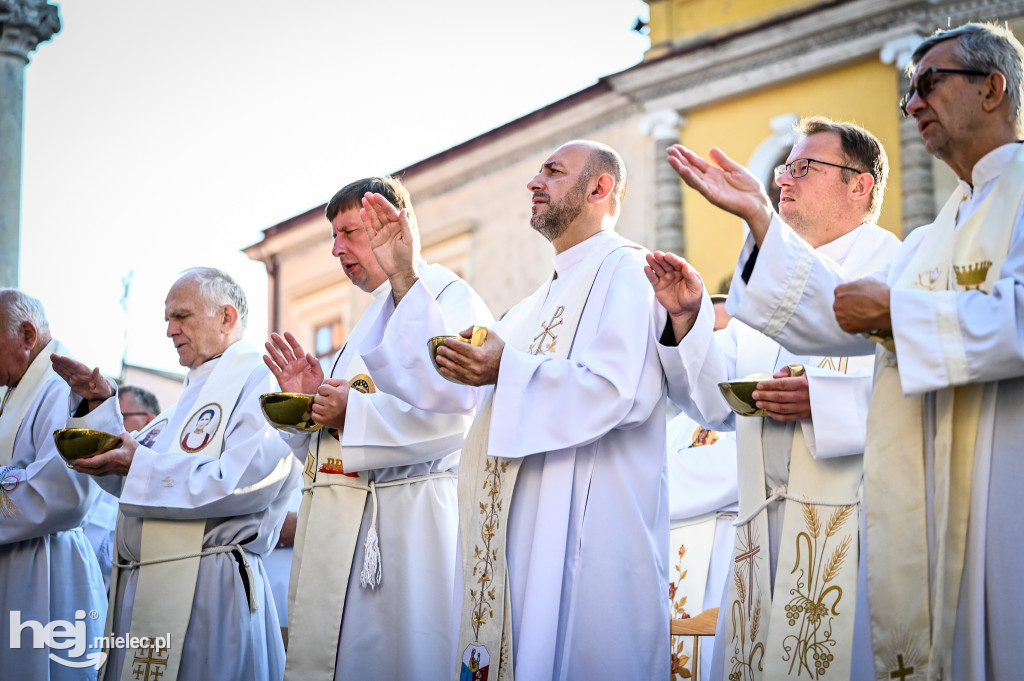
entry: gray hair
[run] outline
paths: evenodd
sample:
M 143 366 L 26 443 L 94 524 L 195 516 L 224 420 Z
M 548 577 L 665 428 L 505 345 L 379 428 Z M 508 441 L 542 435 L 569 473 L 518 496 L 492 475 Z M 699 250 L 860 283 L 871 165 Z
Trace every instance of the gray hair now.
M 136 401 L 138 405 L 156 417 L 160 412 L 159 401 L 155 395 L 146 389 L 137 386 L 129 385 L 124 385 L 119 388 L 120 395 L 131 395 Z
M 912 76 L 922 58 L 939 43 L 951 39 L 957 39 L 959 43 L 954 53 L 956 62 L 964 69 L 982 71 L 986 73 L 999 72 L 1005 77 L 1007 98 L 1010 106 L 1010 118 L 1019 133 L 1022 129 L 1022 89 L 1024 85 L 1024 47 L 1008 27 L 993 23 L 968 23 L 952 29 L 944 30 L 940 29 L 920 43 L 915 50 L 907 69 L 908 76 Z M 977 80 L 981 76 L 968 76 Z
M 243 290 L 232 277 L 220 269 L 209 267 L 192 267 L 183 271 L 183 278 L 190 276 L 197 278 L 200 284 L 199 295 L 208 309 L 212 310 L 223 305 L 231 305 L 237 310 L 239 319 L 238 326 L 238 332 L 244 331 L 247 323 L 248 309 L 246 298 Z
M 0 316 L 4 321 L 3 330 L 9 338 L 15 336 L 24 322 L 28 322 L 32 324 L 40 336 L 47 336 L 49 332 L 49 326 L 43 306 L 39 300 L 13 288 L 1 288 L 0 293 Z

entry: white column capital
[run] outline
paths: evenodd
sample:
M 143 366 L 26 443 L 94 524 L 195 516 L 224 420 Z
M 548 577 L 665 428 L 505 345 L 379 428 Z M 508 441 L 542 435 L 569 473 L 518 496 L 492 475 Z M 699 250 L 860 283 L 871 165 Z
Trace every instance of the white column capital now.
M 658 140 L 678 140 L 679 130 L 685 126 L 685 119 L 675 109 L 661 109 L 647 114 L 640 123 L 639 128 L 642 134 L 651 136 Z
M 883 63 L 892 64 L 898 69 L 901 74 L 905 71 L 910 62 L 911 57 L 915 48 L 920 44 L 924 37 L 918 33 L 912 32 L 905 35 L 887 41 L 882 47 L 880 51 L 880 58 Z

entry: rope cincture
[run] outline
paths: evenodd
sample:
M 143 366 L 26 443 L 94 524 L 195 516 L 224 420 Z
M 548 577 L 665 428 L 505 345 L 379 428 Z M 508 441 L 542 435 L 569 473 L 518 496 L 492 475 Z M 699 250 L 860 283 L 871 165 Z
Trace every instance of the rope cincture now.
M 781 485 L 767 490 L 768 497 L 751 512 L 742 518 L 738 518 L 731 523 L 735 527 L 740 527 L 748 523 L 773 502 L 785 499 L 792 500 L 805 505 L 816 505 L 832 507 L 839 507 L 857 505 L 861 503 L 859 498 L 849 501 L 831 501 L 812 499 L 788 494 L 788 485 Z
M 241 544 L 236 543 L 226 545 L 206 548 L 199 552 L 177 556 L 141 561 L 129 561 L 125 563 L 115 561 L 111 564 L 120 569 L 133 569 L 148 565 L 159 564 L 194 558 L 201 558 L 206 556 L 224 553 L 236 553 L 241 560 L 249 584 L 248 595 L 250 612 L 256 612 L 258 608 L 258 599 L 256 595 L 254 576 L 251 564 Z
M 302 488 L 302 494 L 312 494 L 313 488 L 340 486 L 363 490 L 370 495 L 372 502 L 371 524 L 364 542 L 363 565 L 360 574 L 360 583 L 363 588 L 375 589 L 382 581 L 382 563 L 377 529 L 378 505 L 376 489 L 416 483 L 434 479 L 450 478 L 455 481 L 456 475 L 450 471 L 446 471 L 381 482 L 370 481 L 366 483 L 344 478 L 320 482 L 315 482 Z

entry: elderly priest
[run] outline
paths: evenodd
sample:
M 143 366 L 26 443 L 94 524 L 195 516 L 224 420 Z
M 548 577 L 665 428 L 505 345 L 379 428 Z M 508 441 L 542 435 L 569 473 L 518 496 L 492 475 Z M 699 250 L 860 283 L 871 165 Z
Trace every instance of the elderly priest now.
M 192 268 L 173 285 L 165 301 L 166 330 L 189 373 L 180 400 L 137 434 L 122 433 L 120 447 L 76 463 L 77 471 L 97 476 L 102 485 L 120 497 L 115 563 L 108 628 L 115 636 L 149 637 L 150 647 L 112 648 L 102 678 L 111 681 L 150 678 L 190 680 L 195 679 L 280 680 L 284 667 L 284 653 L 273 599 L 261 558 L 273 548 L 298 476 L 287 447 L 269 428 L 259 406 L 259 395 L 277 388 L 257 349 L 241 340 L 248 311 L 243 291 L 227 274 L 212 268 Z M 114 387 L 81 364 L 55 355 L 54 366 L 87 404 L 78 408 L 89 413 L 78 421 L 106 430 L 119 427 L 120 419 Z M 151 446 L 139 445 L 149 430 L 161 429 Z

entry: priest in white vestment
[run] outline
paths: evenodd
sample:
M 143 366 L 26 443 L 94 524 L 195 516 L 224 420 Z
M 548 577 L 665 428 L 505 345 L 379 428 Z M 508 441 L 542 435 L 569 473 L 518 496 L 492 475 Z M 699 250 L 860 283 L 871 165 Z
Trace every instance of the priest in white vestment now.
M 759 678 L 795 678 L 810 671 L 848 678 L 873 678 L 865 596 L 857 586 L 865 577 L 866 563 L 858 559 L 861 479 L 867 405 L 871 386 L 871 363 L 845 357 L 818 357 L 795 353 L 737 320 L 712 336 L 713 318 L 709 298 L 703 294 L 699 276 L 678 258 L 656 254 L 650 258 L 652 282 L 670 316 L 672 333 L 661 350 L 672 399 L 705 426 L 737 429 L 740 464 L 740 506 L 733 572 L 720 612 L 719 629 L 711 678 L 722 679 L 737 672 Z M 801 138 L 775 175 L 781 190 L 779 213 L 769 218 L 783 227 L 786 220 L 813 249 L 836 266 L 857 273 L 871 272 L 888 261 L 900 243 L 896 236 L 872 223 L 879 210 L 889 167 L 883 147 L 868 131 L 851 124 L 810 117 L 796 126 Z M 759 372 L 772 373 L 775 379 L 760 381 L 754 395 L 765 416 L 737 416 L 728 407 L 717 383 Z M 730 289 L 730 302 L 754 286 L 744 281 L 757 255 L 748 243 Z M 805 603 L 830 604 L 831 616 L 821 617 Z M 687 150 L 673 147 L 669 154 L 677 169 Z M 826 532 L 816 531 L 820 517 Z
M 359 354 L 360 343 L 391 294 L 391 284 L 371 251 L 361 215 L 363 195 L 375 192 L 408 215 L 415 232 L 415 217 L 408 192 L 396 177 L 370 177 L 347 184 L 327 203 L 326 213 L 334 239 L 332 252 L 353 284 L 374 297 L 331 363 L 326 379 L 317 359 L 306 354 L 292 334 L 273 334 L 265 358 L 284 390 L 316 395 L 311 418 L 325 426 L 311 436 L 288 436 L 289 443 L 306 470 L 303 505 L 299 517 L 289 603 L 289 646 L 285 679 L 414 679 L 445 681 L 454 665 L 453 612 L 458 514 L 456 475 L 459 451 L 471 420 L 466 414 L 437 414 L 413 406 L 375 385 L 376 373 L 368 369 Z M 444 266 L 422 262 L 417 242 L 415 254 L 423 280 L 444 319 L 444 333 L 453 334 L 469 326 L 493 321 L 485 304 L 466 282 Z M 426 352 L 425 338 L 417 351 Z
M 1021 119 L 1023 46 L 1004 26 L 968 24 L 926 38 L 912 56 L 913 84 L 902 103 L 905 113 L 915 118 L 927 151 L 947 163 L 960 177 L 959 185 L 933 224 L 911 232 L 889 266 L 872 277 L 851 281 L 828 261 L 815 256 L 785 228 L 755 219 L 757 198 L 743 187 L 725 189 L 702 159 L 688 159 L 688 181 L 737 214 L 748 213 L 753 238 L 761 243 L 761 256 L 733 314 L 784 343 L 806 352 L 875 352 L 875 374 L 865 454 L 865 480 L 869 597 L 876 672 L 880 678 L 1017 680 L 1024 663 L 1018 632 L 1024 597 L 1015 566 L 1024 544 L 1018 521 L 1024 510 L 1018 482 L 1024 478 L 1024 462 L 1018 452 L 1024 429 L 1020 406 L 1024 397 L 1024 358 L 1019 329 L 1024 293 L 1024 158 L 1019 141 L 1024 135 Z M 728 174 L 736 171 L 727 159 L 718 160 Z M 865 343 L 862 333 L 881 343 Z
M 424 351 L 425 339 L 445 331 L 444 317 L 414 265 L 409 228 L 402 216 L 372 200 L 366 204 L 372 225 L 368 229 L 377 259 L 390 278 L 392 293 L 360 348 L 379 385 L 422 408 L 454 414 L 478 410 L 460 461 L 461 632 L 453 678 L 508 678 L 511 671 L 520 679 L 666 679 L 669 669 L 667 575 L 668 508 L 666 484 L 664 381 L 651 330 L 652 291 L 644 290 L 643 251 L 612 232 L 625 188 L 625 168 L 617 152 L 595 142 L 571 142 L 554 151 L 528 185 L 534 203 L 531 225 L 555 246 L 554 277 L 491 327 L 481 347 L 449 339 L 438 351 L 439 374 Z
M 270 428 L 259 406 L 259 395 L 277 390 L 276 380 L 263 364 L 260 351 L 241 339 L 248 311 L 243 291 L 227 274 L 212 268 L 188 269 L 169 291 L 165 307 L 168 331 L 182 365 L 190 368 L 180 399 L 135 436 L 143 440 L 149 431 L 160 429 L 152 444 L 146 447 L 125 432 L 118 448 L 75 463 L 77 471 L 92 475 L 120 500 L 109 629 L 116 636 L 149 637 L 150 646 L 111 647 L 102 679 L 113 681 L 139 678 L 269 680 L 280 680 L 284 669 L 284 651 L 273 598 L 261 558 L 274 547 L 292 492 L 300 480 L 288 448 Z M 89 413 L 68 423 L 113 431 L 121 420 L 112 384 L 78 388 L 74 378 L 88 372 L 84 365 L 56 356 L 53 367 L 68 379 L 80 397 L 89 398 Z M 185 448 L 181 442 L 201 424 L 210 437 L 203 446 Z M 108 398 L 94 406 L 92 399 Z
M 56 449 L 52 432 L 65 426 L 69 393 L 67 385 L 50 369 L 50 353 L 67 351 L 52 336 L 40 301 L 14 289 L 0 289 L 0 408 L 0 573 L 4 576 L 0 594 L 0 676 L 7 678 L 66 680 L 96 679 L 99 654 L 92 646 L 95 636 L 101 636 L 106 600 L 102 576 L 95 555 L 80 525 L 100 489 L 90 479 L 79 476 L 67 467 Z M 63 621 L 56 632 L 69 632 L 50 637 L 42 630 L 50 624 Z M 80 626 L 81 641 L 72 633 Z

